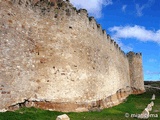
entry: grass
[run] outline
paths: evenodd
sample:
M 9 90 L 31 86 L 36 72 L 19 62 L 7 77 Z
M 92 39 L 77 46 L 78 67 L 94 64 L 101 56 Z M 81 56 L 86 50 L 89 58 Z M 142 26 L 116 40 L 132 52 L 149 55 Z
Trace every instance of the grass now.
M 74 113 L 72 112 L 66 113 L 70 118 L 72 120 L 130 120 L 134 119 L 132 120 L 138 119 L 133 117 L 125 117 L 126 112 L 128 116 L 129 113 L 129 116 L 132 114 L 140 114 L 144 109 L 151 101 L 152 94 L 155 94 L 156 96 L 156 100 L 154 101 L 155 105 L 153 107 L 151 114 L 157 114 L 159 117 L 149 118 L 149 120 L 158 120 L 160 119 L 160 90 L 152 89 L 147 89 L 147 92 L 143 94 L 137 95 L 130 95 L 125 102 L 117 106 L 115 106 L 111 108 L 105 109 L 99 112 L 88 112 Z M 0 120 L 55 120 L 58 115 L 65 114 L 61 112 L 56 112 L 45 110 L 38 109 L 31 107 L 33 108 L 22 108 L 14 112 L 10 112 L 0 113 Z
M 160 81 L 153 81 L 155 82 L 151 81 L 144 81 L 144 84 L 147 85 L 151 85 L 153 87 L 160 87 Z

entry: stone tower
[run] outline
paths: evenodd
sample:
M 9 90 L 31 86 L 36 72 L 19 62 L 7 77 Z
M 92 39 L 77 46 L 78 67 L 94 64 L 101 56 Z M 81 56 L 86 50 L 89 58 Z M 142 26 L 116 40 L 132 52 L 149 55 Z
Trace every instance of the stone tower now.
M 136 94 L 141 92 L 144 91 L 144 85 L 143 76 L 142 61 L 142 54 L 140 53 L 129 52 L 127 55 L 129 62 L 130 79 L 130 85 L 132 89 L 133 94 Z

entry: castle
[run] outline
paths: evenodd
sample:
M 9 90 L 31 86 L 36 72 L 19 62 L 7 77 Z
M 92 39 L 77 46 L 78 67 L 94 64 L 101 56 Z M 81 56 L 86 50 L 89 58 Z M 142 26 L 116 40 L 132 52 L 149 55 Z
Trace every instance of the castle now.
M 76 112 L 87 111 L 95 109 L 101 109 L 111 107 L 124 101 L 129 94 L 139 94 L 145 91 L 144 86 L 142 64 L 142 57 L 141 53 L 130 52 L 126 55 L 118 45 L 101 27 L 95 20 L 93 17 L 88 17 L 87 11 L 84 9 L 77 10 L 69 1 L 62 1 L 56 2 L 56 8 L 54 4 L 45 0 L 36 1 L 36 5 L 33 0 L 1 0 L 0 3 L 0 102 L 1 100 L 0 110 L 14 110 L 24 106 L 29 107 L 33 106 L 39 108 L 67 112 L 72 111 Z

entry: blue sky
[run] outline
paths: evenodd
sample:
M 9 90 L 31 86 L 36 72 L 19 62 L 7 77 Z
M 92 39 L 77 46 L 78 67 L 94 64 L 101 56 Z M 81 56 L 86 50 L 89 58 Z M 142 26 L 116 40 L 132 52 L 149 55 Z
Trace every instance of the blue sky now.
M 118 43 L 125 52 L 131 51 L 138 52 L 142 52 L 143 58 L 143 64 L 144 80 L 160 80 L 160 0 L 88 0 L 86 3 L 86 0 L 69 0 L 78 8 L 84 8 L 88 10 L 89 14 L 89 16 L 94 16 L 97 21 L 97 22 L 101 24 L 102 28 L 106 30 L 108 34 L 110 34 L 113 39 Z

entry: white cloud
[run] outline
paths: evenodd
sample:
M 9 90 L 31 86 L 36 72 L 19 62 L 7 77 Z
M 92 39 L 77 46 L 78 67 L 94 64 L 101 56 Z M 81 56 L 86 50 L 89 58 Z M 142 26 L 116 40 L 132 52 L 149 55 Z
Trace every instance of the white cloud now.
M 137 16 L 139 16 L 139 17 L 143 15 L 142 11 L 144 11 L 142 10 L 150 7 L 154 4 L 155 0 L 148 0 L 148 1 L 145 5 L 144 3 L 141 7 L 139 4 L 136 4 L 136 8 Z
M 154 59 L 152 58 L 148 60 L 149 62 L 153 63 L 157 62 L 157 59 Z
M 148 80 L 160 80 L 160 71 L 148 71 L 150 70 L 144 72 L 146 73 L 144 74 L 147 81 Z
M 138 3 L 137 5 L 136 3 L 136 6 L 137 16 L 139 16 L 139 17 L 143 15 L 142 12 L 143 8 L 144 9 L 143 5 L 141 8 Z
M 126 10 L 127 5 L 123 5 L 122 7 L 122 11 L 125 12 Z
M 151 75 L 160 75 L 160 72 L 158 71 L 155 72 L 151 71 L 153 72 L 149 71 L 146 71 L 146 74 Z
M 122 39 L 133 38 L 138 40 L 141 41 L 145 42 L 146 41 L 150 41 L 155 42 L 160 44 L 160 29 L 156 31 L 152 30 L 147 30 L 145 27 L 136 25 L 134 26 L 115 26 L 111 28 L 109 28 L 109 31 L 113 34 L 113 38 L 118 40 Z
M 70 0 L 70 1 L 73 5 L 79 9 L 82 8 L 83 9 L 85 9 L 90 13 L 88 14 L 92 15 L 97 18 L 100 18 L 102 14 L 101 11 L 102 13 L 102 7 L 105 6 L 113 4 L 112 0 L 88 0 L 90 1 L 82 0 Z

